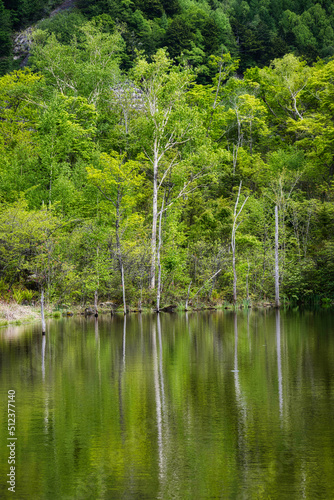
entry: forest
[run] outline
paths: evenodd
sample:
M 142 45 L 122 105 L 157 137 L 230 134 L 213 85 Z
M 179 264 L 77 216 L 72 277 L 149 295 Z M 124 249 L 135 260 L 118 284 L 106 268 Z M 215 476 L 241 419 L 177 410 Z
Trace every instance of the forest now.
M 278 258 L 281 302 L 330 305 L 334 295 L 334 121 L 334 5 L 329 1 L 256 0 L 252 1 L 136 0 L 77 0 L 76 7 L 49 17 L 57 2 L 0 0 L 0 293 L 3 300 L 33 301 L 42 288 L 49 304 L 91 304 L 96 293 L 101 301 L 110 301 L 126 310 L 149 305 L 159 308 L 161 304 L 196 305 L 198 301 L 216 305 L 232 303 L 240 305 L 272 301 L 275 295 L 275 206 L 278 214 Z M 13 33 L 33 25 L 28 65 L 20 67 L 20 60 L 13 58 Z

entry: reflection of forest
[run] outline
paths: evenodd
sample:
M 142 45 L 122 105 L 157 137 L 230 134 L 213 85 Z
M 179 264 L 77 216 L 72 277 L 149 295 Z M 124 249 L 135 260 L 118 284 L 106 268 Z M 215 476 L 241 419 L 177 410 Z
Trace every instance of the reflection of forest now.
M 281 311 L 247 311 L 178 315 L 144 315 L 121 317 L 78 318 L 51 323 L 49 332 L 44 338 L 30 327 L 24 327 L 21 337 L 11 337 L 10 343 L 1 338 L 1 388 L 15 387 L 19 404 L 20 438 L 19 457 L 25 457 L 18 466 L 21 479 L 18 494 L 37 491 L 37 498 L 46 498 L 49 492 L 59 491 L 63 497 L 112 498 L 130 497 L 157 498 L 232 498 L 239 495 L 254 499 L 260 490 L 265 498 L 315 498 L 323 491 L 329 499 L 334 490 L 334 481 L 331 473 L 334 457 L 331 444 L 334 433 L 331 423 L 333 404 L 331 377 L 334 347 L 331 331 L 334 318 L 329 314 L 321 317 L 312 313 L 294 314 Z M 40 457 L 39 470 L 35 468 L 36 453 Z

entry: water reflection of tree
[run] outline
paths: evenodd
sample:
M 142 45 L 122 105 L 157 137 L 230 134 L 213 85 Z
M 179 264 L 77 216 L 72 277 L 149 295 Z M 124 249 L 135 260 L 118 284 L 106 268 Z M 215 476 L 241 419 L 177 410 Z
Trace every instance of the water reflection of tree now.
M 19 350 L 13 341 L 3 345 L 2 383 L 7 383 L 7 372 L 15 379 L 21 406 L 22 435 L 27 442 L 25 472 L 21 471 L 21 484 L 29 485 L 30 475 L 34 469 L 36 453 L 43 451 L 42 470 L 34 484 L 44 496 L 59 487 L 65 468 L 70 481 L 58 491 L 66 498 L 246 498 L 293 498 L 317 498 L 321 492 L 325 498 L 331 498 L 333 453 L 330 443 L 333 435 L 330 418 L 333 400 L 331 391 L 332 357 L 334 340 L 330 333 L 320 335 L 322 322 L 312 325 L 313 315 L 293 316 L 271 310 L 247 314 L 226 312 L 210 314 L 189 313 L 185 316 L 127 316 L 126 323 L 116 315 L 109 323 L 101 315 L 97 322 L 85 319 L 61 320 L 55 329 L 43 339 L 39 332 L 29 342 L 23 337 Z M 32 393 L 36 399 L 31 406 Z M 110 334 L 105 336 L 105 325 Z M 22 365 L 21 373 L 16 367 Z
M 45 381 L 45 355 L 46 341 L 46 337 L 44 334 L 42 337 L 42 367 L 41 365 L 42 373 L 42 377 L 44 383 Z
M 101 349 L 99 332 L 98 323 L 98 317 L 95 317 L 95 338 L 97 349 L 98 364 L 99 384 L 99 391 L 101 395 Z
M 45 361 L 46 341 L 46 337 L 44 334 L 42 337 L 41 365 L 42 377 L 43 384 L 44 400 L 44 431 L 46 435 L 48 433 L 49 415 L 49 394 L 47 389 L 45 385 Z
M 248 429 L 247 420 L 248 414 L 246 398 L 244 396 L 240 384 L 239 376 L 238 353 L 238 327 L 237 314 L 235 311 L 234 316 L 234 336 L 235 340 L 234 357 L 234 380 L 236 400 L 238 411 L 237 434 L 237 445 L 238 453 L 242 463 L 242 473 L 245 484 L 247 483 L 248 470 L 249 466 L 248 464 L 249 460 L 248 454 L 247 427 Z
M 125 444 L 125 435 L 126 431 L 125 426 L 124 410 L 123 405 L 123 391 L 122 386 L 123 378 L 125 370 L 126 356 L 126 316 L 124 316 L 123 328 L 122 347 L 122 362 L 120 362 L 119 366 L 118 389 L 119 414 L 120 422 L 121 435 L 122 443 Z
M 158 353 L 156 337 L 156 326 L 153 322 L 152 329 L 153 364 L 154 376 L 155 397 L 156 403 L 156 413 L 158 437 L 157 441 L 158 445 L 159 467 L 159 479 L 161 491 L 163 492 L 166 475 L 166 463 L 163 434 L 163 416 L 165 408 L 164 382 L 162 366 L 162 352 L 161 331 L 160 316 L 157 317 L 157 322 L 159 345 L 160 355 L 158 360 Z
M 281 347 L 281 342 L 280 319 L 280 312 L 278 308 L 276 311 L 276 336 L 277 356 L 278 378 L 278 383 L 279 405 L 279 409 L 281 424 L 283 420 L 283 406 L 284 402 L 283 397 L 283 379 L 282 370 Z

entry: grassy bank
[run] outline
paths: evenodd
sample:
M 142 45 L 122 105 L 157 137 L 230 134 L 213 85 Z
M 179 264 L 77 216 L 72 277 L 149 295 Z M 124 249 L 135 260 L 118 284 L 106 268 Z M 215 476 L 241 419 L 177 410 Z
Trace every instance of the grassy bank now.
M 0 301 L 0 326 L 6 326 L 10 324 L 20 324 L 33 321 L 40 320 L 40 308 L 32 306 L 24 306 L 20 305 L 15 302 L 6 303 L 6 302 Z

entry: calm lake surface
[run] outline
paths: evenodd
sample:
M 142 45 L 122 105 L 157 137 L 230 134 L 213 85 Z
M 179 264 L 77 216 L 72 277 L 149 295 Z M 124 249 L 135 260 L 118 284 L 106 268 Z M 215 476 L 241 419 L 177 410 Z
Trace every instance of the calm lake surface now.
M 39 325 L 15 327 L 0 330 L 0 474 L 0 498 L 35 499 L 237 499 L 334 499 L 334 312 L 223 311 L 225 312 L 151 315 L 133 315 L 126 317 L 72 318 L 49 321 L 46 337 L 42 338 Z M 8 390 L 15 390 L 16 427 L 15 432 L 15 493 L 8 491 L 9 455 L 7 421 Z

